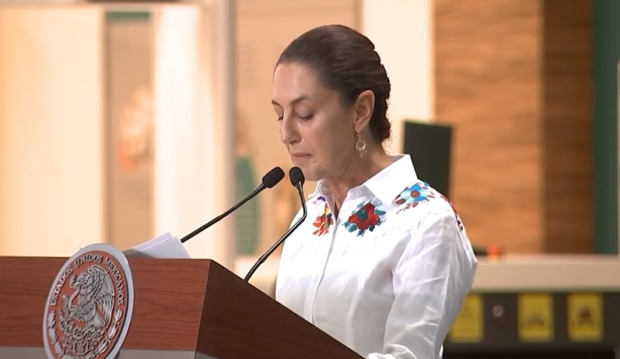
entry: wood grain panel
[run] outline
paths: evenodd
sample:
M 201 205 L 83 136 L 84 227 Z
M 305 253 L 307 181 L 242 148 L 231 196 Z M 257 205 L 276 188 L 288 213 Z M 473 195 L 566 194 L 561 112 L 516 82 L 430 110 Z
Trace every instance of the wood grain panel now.
M 130 329 L 123 348 L 130 349 L 173 350 L 195 350 L 198 342 L 199 329 L 210 261 L 204 260 L 129 258 L 133 275 L 135 295 L 134 313 Z
M 172 259 L 152 260 L 141 258 L 130 258 L 134 283 L 135 304 L 130 329 L 123 348 L 129 349 L 180 350 L 195 350 L 197 342 L 209 261 L 203 260 L 188 261 Z M 0 346 L 43 347 L 42 323 L 45 304 L 48 293 L 57 274 L 65 262 L 67 258 L 42 258 L 0 257 L 0 311 Z
M 42 330 L 44 309 L 48 293 L 57 274 L 63 265 L 66 259 L 62 258 L 56 258 L 45 260 L 34 258 L 25 259 L 17 257 L 0 257 L 0 347 L 10 346 L 19 347 L 43 347 L 43 334 Z
M 204 353 L 210 357 L 228 359 L 303 359 L 324 358 L 359 359 L 360 356 L 330 336 L 215 262 L 207 260 L 131 258 L 129 260 L 133 276 L 135 295 L 134 313 L 123 349 L 176 350 L 190 350 Z M 55 277 L 67 258 L 40 258 L 0 257 L 0 347 L 43 347 L 42 325 L 45 302 Z
M 537 252 L 541 249 L 539 239 L 542 235 L 542 210 L 539 206 L 542 188 L 540 167 L 542 130 L 539 126 L 541 90 L 540 77 L 541 67 L 538 34 L 541 24 L 538 1 L 526 0 L 435 0 L 436 100 L 436 116 L 438 121 L 455 124 L 453 161 L 452 196 L 472 240 L 476 245 L 500 244 L 515 252 Z
M 577 0 L 569 2 L 537 0 L 435 0 L 434 19 L 435 41 L 436 119 L 455 125 L 452 198 L 466 225 L 472 241 L 478 245 L 498 244 L 511 253 L 582 252 L 587 250 L 591 226 L 587 220 L 580 220 L 579 216 L 590 217 L 589 193 L 591 184 L 589 161 L 590 88 L 588 75 L 590 50 L 588 37 L 591 27 L 586 20 L 589 1 Z M 583 191 L 575 196 L 569 194 L 579 188 Z
M 576 0 L 569 2 L 558 0 L 544 0 L 543 5 L 544 26 L 543 31 L 544 70 L 543 74 L 544 94 L 543 100 L 544 156 L 543 163 L 544 175 L 545 239 L 545 253 L 588 253 L 592 251 L 593 221 L 593 204 L 592 89 L 592 5 L 590 0 Z
M 212 262 L 209 277 L 200 332 L 200 337 L 205 339 L 198 346 L 199 351 L 216 358 L 241 359 L 314 359 L 319 358 L 362 359 L 359 355 L 287 308 L 276 302 L 264 293 L 250 285 L 221 266 Z

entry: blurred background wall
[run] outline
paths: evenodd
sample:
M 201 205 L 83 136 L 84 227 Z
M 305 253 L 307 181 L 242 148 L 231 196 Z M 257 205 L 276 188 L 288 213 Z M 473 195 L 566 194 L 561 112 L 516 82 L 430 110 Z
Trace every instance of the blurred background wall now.
M 23 8 L 11 9 L 1 7 L 0 12 L 0 237 L 0 252 L 5 255 L 66 255 L 77 249 L 80 244 L 103 241 L 105 226 L 102 220 L 105 209 L 103 151 L 103 75 L 102 70 L 103 48 L 101 42 L 103 19 L 96 8 L 56 9 Z
M 235 2 L 211 1 L 192 4 L 152 4 L 148 5 L 92 4 L 25 6 L 0 5 L 0 172 L 0 254 L 5 255 L 71 255 L 79 246 L 94 242 L 109 242 L 124 250 L 168 230 L 180 237 L 227 208 L 235 197 L 249 192 L 274 165 L 288 169 L 291 163 L 279 143 L 270 101 L 272 70 L 281 50 L 294 38 L 310 28 L 327 23 L 342 23 L 365 32 L 375 43 L 391 75 L 393 90 L 390 116 L 394 124 L 394 135 L 388 149 L 399 152 L 402 145 L 400 124 L 406 117 L 429 122 L 434 118 L 433 95 L 432 10 L 430 1 L 398 1 L 388 5 L 378 0 L 262 1 L 239 0 Z M 287 228 L 299 205 L 291 188 L 285 184 L 261 195 L 256 202 L 187 244 L 194 257 L 211 257 L 231 268 L 237 267 L 242 271 Z M 406 44 L 393 42 L 395 32 L 409 38 Z M 271 273 L 278 260 L 274 259 L 266 271 Z
M 435 0 L 435 33 L 437 85 L 436 89 L 437 119 L 454 125 L 456 129 L 454 169 L 454 201 L 472 236 L 482 244 L 499 243 L 512 252 L 529 253 L 588 253 L 592 246 L 592 57 L 592 19 L 591 2 L 577 1 L 568 6 L 563 1 L 494 1 L 482 6 L 477 1 Z M 486 26 L 471 26 L 477 23 Z
M 403 152 L 403 123 L 412 121 L 453 126 L 450 194 L 476 246 L 498 245 L 509 254 L 564 254 L 617 253 L 618 236 L 617 145 L 617 61 L 620 56 L 617 2 L 538 0 L 295 0 L 212 0 L 192 3 L 123 4 L 119 3 L 44 3 L 26 7 L 0 1 L 0 255 L 68 256 L 87 243 L 108 242 L 124 250 L 166 231 L 181 236 L 228 208 L 236 199 L 250 192 L 268 170 L 277 165 L 287 170 L 291 163 L 279 142 L 277 126 L 270 103 L 272 71 L 279 54 L 290 41 L 309 28 L 337 22 L 359 29 L 375 43 L 392 81 L 391 117 L 394 133 L 388 151 Z M 192 256 L 213 258 L 241 274 L 288 226 L 299 206 L 293 188 L 284 183 L 265 193 L 237 213 L 188 243 Z M 276 256 L 261 270 L 271 276 L 276 271 Z

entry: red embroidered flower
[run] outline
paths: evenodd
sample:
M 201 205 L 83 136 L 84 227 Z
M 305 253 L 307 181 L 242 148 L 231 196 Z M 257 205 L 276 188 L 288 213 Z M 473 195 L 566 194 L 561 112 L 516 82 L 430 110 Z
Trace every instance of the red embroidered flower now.
M 363 235 L 368 230 L 372 232 L 375 228 L 383 222 L 382 217 L 386 212 L 377 209 L 375 205 L 371 203 L 367 203 L 359 207 L 357 211 L 353 213 L 343 225 L 350 232 L 358 231 L 358 236 Z
M 324 197 L 319 197 L 316 202 L 321 201 L 325 202 L 323 214 L 317 216 L 313 224 L 316 229 L 312 234 L 319 236 L 327 234 L 329 232 L 329 228 L 333 225 L 333 217 L 330 209 Z

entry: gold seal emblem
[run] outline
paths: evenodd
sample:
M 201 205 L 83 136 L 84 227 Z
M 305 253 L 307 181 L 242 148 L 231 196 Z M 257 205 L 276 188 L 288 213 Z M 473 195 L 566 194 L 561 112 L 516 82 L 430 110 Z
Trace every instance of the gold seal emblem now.
M 134 298 L 132 276 L 126 257 L 115 248 L 105 244 L 94 244 L 81 249 L 68 260 L 58 274 L 50 290 L 45 307 L 43 322 L 43 336 L 45 350 L 49 359 L 112 359 L 117 356 L 127 334 L 132 315 Z

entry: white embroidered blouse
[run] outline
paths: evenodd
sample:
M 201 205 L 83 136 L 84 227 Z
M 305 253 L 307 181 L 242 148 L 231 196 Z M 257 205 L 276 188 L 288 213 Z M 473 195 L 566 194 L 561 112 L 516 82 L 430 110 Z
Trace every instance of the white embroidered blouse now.
M 334 203 L 319 181 L 316 192 L 309 196 L 307 219 L 284 244 L 276 285 L 276 300 L 364 357 L 371 359 L 441 359 L 442 345 L 467 293 L 472 285 L 477 263 L 465 230 L 457 214 L 446 198 L 418 179 L 409 155 L 398 155 L 396 161 L 362 185 L 350 190 L 341 208 L 339 218 L 334 218 L 330 209 Z

